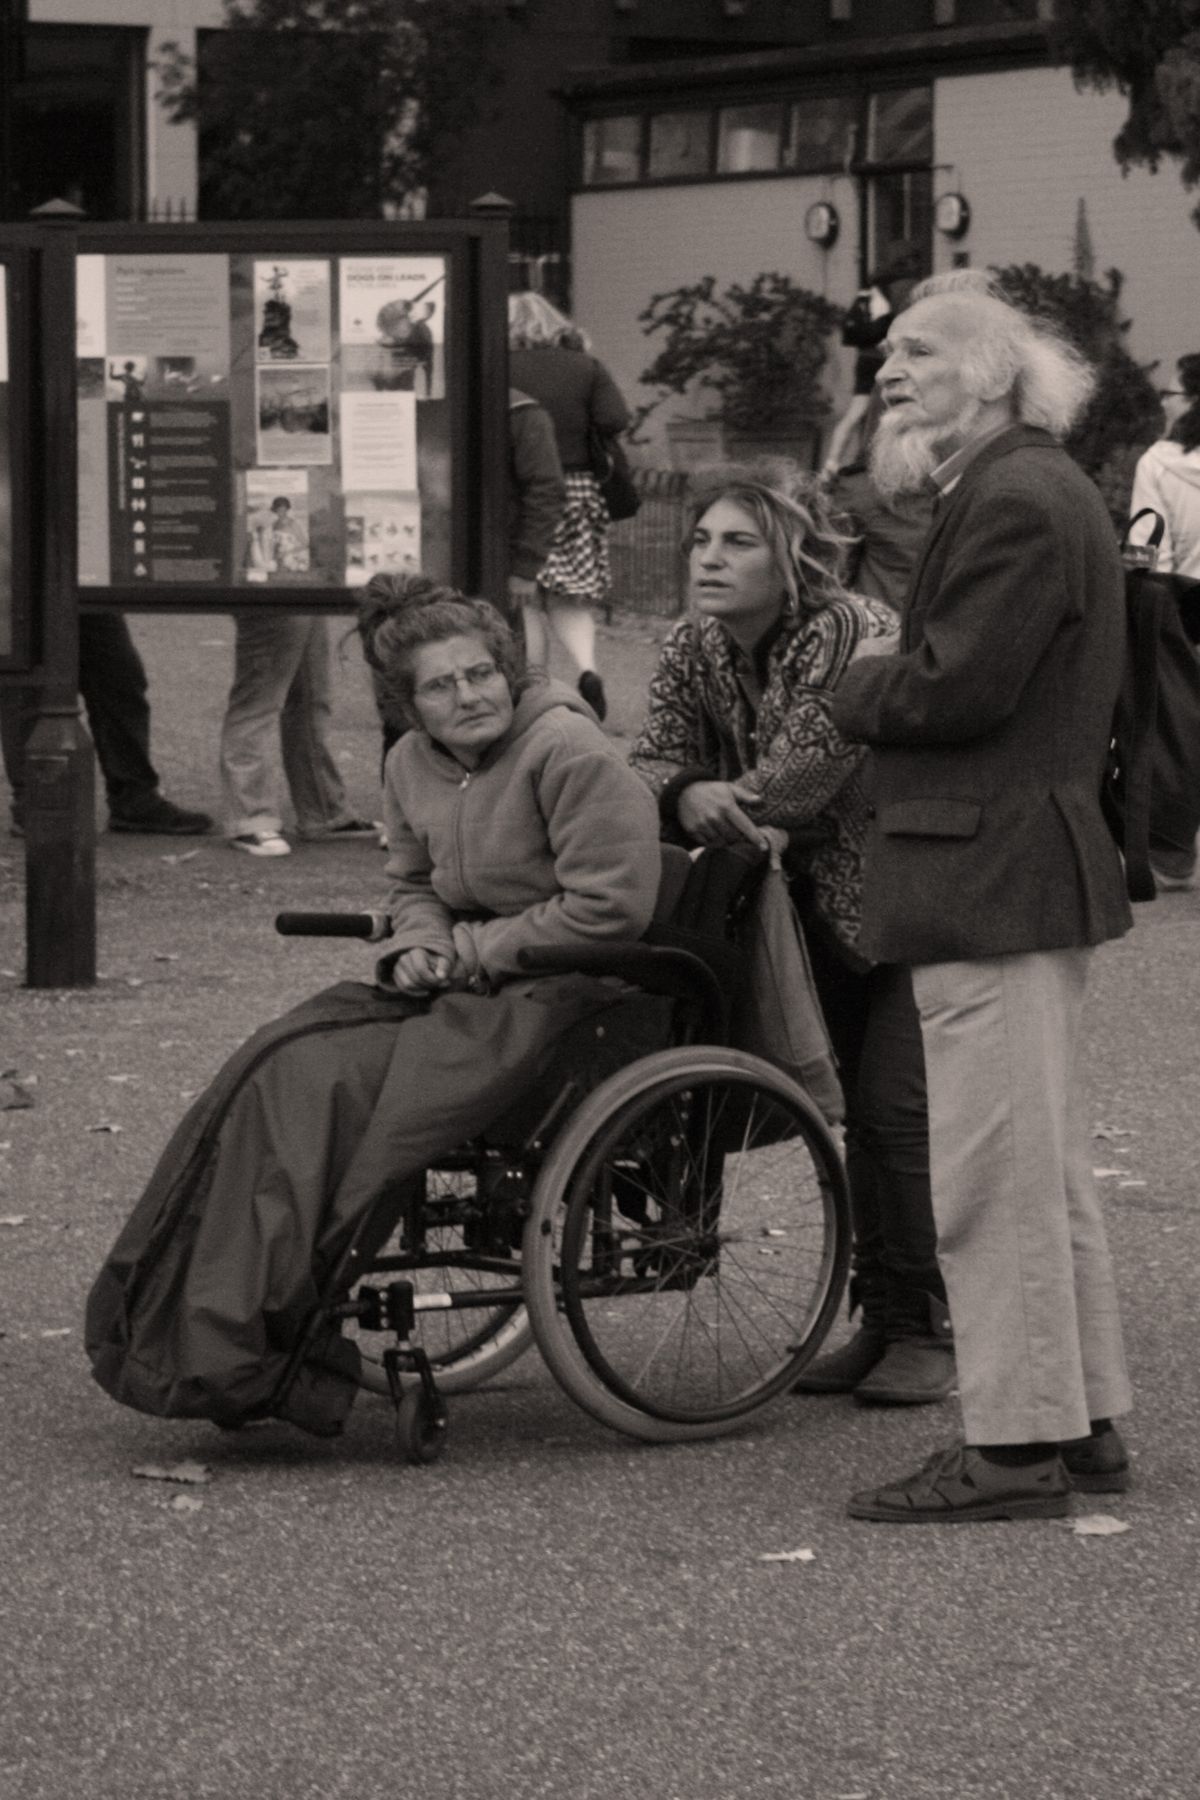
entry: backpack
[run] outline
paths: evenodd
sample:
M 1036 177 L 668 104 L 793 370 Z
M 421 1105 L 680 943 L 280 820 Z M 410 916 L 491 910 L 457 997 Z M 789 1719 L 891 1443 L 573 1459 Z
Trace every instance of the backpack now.
M 1126 637 L 1125 671 L 1115 713 L 1101 797 L 1105 817 L 1125 861 L 1126 887 L 1131 901 L 1154 900 L 1157 889 L 1151 865 L 1152 846 L 1187 852 L 1193 847 L 1200 825 L 1200 665 L 1193 639 L 1200 634 L 1200 582 L 1156 570 L 1155 564 L 1166 521 L 1152 508 L 1144 508 L 1130 520 L 1121 548 L 1125 563 Z M 1130 545 L 1129 530 L 1144 516 L 1154 521 L 1147 543 Z

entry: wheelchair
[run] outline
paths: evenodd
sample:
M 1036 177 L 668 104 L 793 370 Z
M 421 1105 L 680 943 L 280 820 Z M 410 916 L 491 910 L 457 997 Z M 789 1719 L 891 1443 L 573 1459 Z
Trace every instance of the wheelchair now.
M 415 1463 L 434 1462 L 446 1444 L 446 1396 L 477 1388 L 536 1345 L 558 1385 L 594 1420 L 638 1440 L 665 1443 L 713 1438 L 739 1427 L 788 1390 L 819 1348 L 838 1310 L 848 1271 L 850 1234 L 845 1172 L 837 1140 L 803 1087 L 764 1059 L 726 1046 L 731 999 L 741 966 L 732 945 L 694 932 L 652 928 L 645 941 L 529 957 L 529 974 L 577 971 L 626 983 L 621 1003 L 602 1020 L 574 1028 L 553 1050 L 537 1088 L 487 1131 L 381 1197 L 377 1211 L 394 1223 L 382 1248 L 354 1245 L 334 1277 L 306 1343 L 335 1321 L 358 1346 L 360 1387 L 394 1402 L 400 1448 Z M 383 935 L 378 914 L 281 914 L 275 927 L 286 934 Z M 726 934 L 750 891 L 733 851 L 703 854 L 731 860 Z M 681 851 L 667 858 L 679 881 Z

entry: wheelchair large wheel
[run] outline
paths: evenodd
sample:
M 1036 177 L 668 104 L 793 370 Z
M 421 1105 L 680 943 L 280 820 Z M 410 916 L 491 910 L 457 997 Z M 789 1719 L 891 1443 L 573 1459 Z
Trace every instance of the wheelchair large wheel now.
M 581 1407 L 604 1424 L 647 1441 L 682 1441 L 716 1436 L 734 1428 L 787 1389 L 816 1352 L 836 1314 L 848 1268 L 850 1241 L 845 1176 L 836 1142 L 804 1090 L 766 1062 L 736 1051 L 700 1046 L 655 1052 L 608 1079 L 567 1124 L 540 1173 L 523 1244 L 524 1280 L 534 1334 L 552 1374 Z
M 411 1249 L 402 1226 L 379 1253 L 377 1269 L 364 1275 L 363 1282 L 384 1285 L 399 1275 L 413 1283 L 418 1302 L 437 1295 L 478 1301 L 494 1289 L 515 1287 L 521 1278 L 515 1261 L 511 1278 L 505 1279 L 483 1266 L 474 1266 L 471 1233 L 462 1201 L 474 1189 L 474 1176 L 467 1170 L 429 1170 L 421 1206 L 423 1240 L 419 1255 Z M 526 1307 L 514 1301 L 498 1300 L 493 1304 L 419 1310 L 414 1338 L 426 1352 L 442 1393 L 453 1394 L 479 1387 L 518 1359 L 533 1341 Z M 364 1390 L 391 1397 L 382 1357 L 392 1338 L 355 1328 L 361 1359 L 359 1381 Z

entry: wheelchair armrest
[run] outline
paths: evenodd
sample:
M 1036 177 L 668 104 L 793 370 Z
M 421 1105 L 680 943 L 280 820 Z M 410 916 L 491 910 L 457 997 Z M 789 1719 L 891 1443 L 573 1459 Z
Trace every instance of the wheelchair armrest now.
M 685 949 L 660 947 L 637 941 L 616 941 L 605 944 L 575 947 L 559 946 L 530 947 L 518 952 L 517 961 L 528 974 L 573 973 L 618 977 L 645 991 L 697 1005 L 701 1012 L 701 1034 L 704 1041 L 721 1041 L 727 1009 L 722 987 L 712 970 L 699 956 Z

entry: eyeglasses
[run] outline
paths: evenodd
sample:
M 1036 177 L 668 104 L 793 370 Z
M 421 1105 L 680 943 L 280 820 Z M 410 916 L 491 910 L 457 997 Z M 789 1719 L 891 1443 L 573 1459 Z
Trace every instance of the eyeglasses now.
M 414 690 L 415 697 L 440 702 L 455 698 L 460 683 L 465 683 L 469 690 L 474 691 L 483 688 L 501 673 L 496 664 L 490 661 L 482 661 L 464 669 L 433 678 L 418 685 Z

